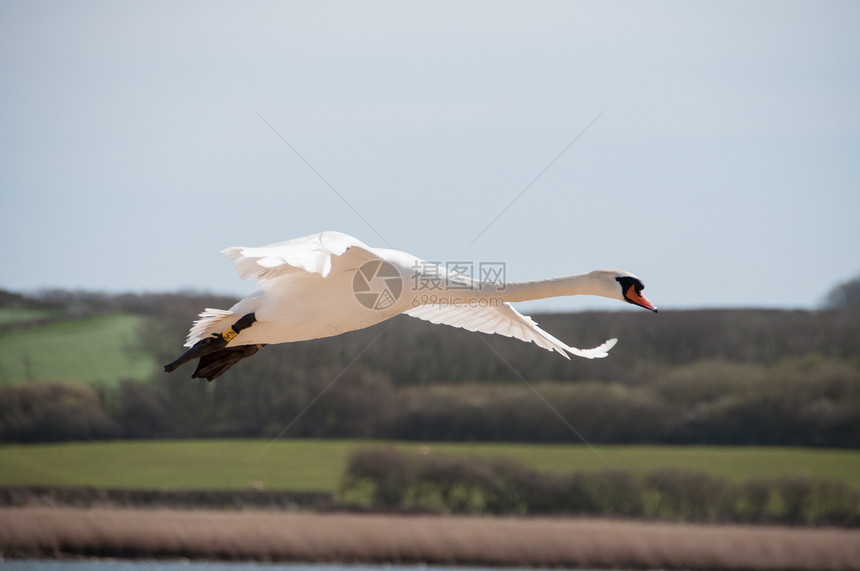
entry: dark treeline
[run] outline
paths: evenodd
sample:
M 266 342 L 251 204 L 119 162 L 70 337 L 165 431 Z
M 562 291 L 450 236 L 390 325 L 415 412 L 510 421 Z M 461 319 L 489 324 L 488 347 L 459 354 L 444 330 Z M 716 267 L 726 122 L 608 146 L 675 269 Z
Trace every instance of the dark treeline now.
M 326 339 L 267 347 L 211 384 L 189 378 L 194 365 L 187 365 L 171 375 L 158 374 L 148 382 L 121 381 L 116 388 L 38 382 L 0 388 L 0 441 L 46 441 L 62 439 L 239 436 L 267 436 L 276 434 L 327 386 L 327 391 L 289 432 L 293 436 L 386 438 L 428 440 L 479 440 L 565 442 L 574 439 L 569 429 L 518 379 L 521 374 L 570 422 L 591 441 L 609 443 L 765 444 L 860 447 L 860 310 L 851 307 L 818 311 L 730 310 L 556 314 L 535 316 L 543 328 L 574 346 L 589 347 L 615 336 L 621 340 L 606 360 L 565 359 L 532 345 L 496 336 L 485 336 L 402 316 L 369 329 Z M 230 307 L 231 299 L 201 294 L 117 295 L 53 291 L 34 301 L 79 314 L 125 311 L 146 316 L 138 349 L 164 364 L 179 355 L 190 323 L 203 307 Z M 504 355 L 510 367 L 487 346 L 488 342 Z M 20 305 L 33 301 L 19 296 L 8 302 Z
M 42 506 L 88 508 L 108 507 L 115 508 L 224 509 L 234 510 L 251 509 L 333 511 L 331 510 L 349 508 L 338 504 L 333 494 L 326 492 L 250 489 L 176 489 L 170 490 L 138 488 L 104 488 L 73 486 L 0 486 L 0 507 Z
M 607 471 L 554 474 L 537 472 L 509 459 L 489 459 L 440 455 L 410 455 L 388 448 L 369 448 L 353 451 L 347 468 L 340 495 L 343 500 L 359 501 L 377 509 L 398 510 L 410 509 L 459 514 L 528 515 L 578 515 L 706 522 L 764 523 L 798 525 L 860 525 L 860 493 L 844 484 L 803 478 L 756 479 L 738 483 L 694 472 L 674 470 L 662 470 L 639 476 L 623 471 Z

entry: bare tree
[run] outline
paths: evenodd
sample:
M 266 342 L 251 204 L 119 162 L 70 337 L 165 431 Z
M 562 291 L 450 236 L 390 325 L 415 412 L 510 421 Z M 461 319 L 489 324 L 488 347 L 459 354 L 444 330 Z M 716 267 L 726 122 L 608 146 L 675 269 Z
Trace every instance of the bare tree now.
M 825 298 L 824 303 L 826 307 L 834 309 L 853 307 L 860 307 L 860 275 L 859 275 L 847 281 L 834 286 L 828 293 Z

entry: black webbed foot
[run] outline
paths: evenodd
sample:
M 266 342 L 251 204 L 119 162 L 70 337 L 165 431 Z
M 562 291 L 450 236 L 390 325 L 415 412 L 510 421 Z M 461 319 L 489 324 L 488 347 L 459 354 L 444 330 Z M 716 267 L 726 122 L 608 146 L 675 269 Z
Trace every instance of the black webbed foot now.
M 174 361 L 164 366 L 164 372 L 172 372 L 180 366 L 187 362 L 191 361 L 197 358 L 201 358 L 211 353 L 224 349 L 228 342 L 221 334 L 207 338 L 198 342 L 191 348 Z
M 197 367 L 191 378 L 206 378 L 209 382 L 218 377 L 235 364 L 245 358 L 252 356 L 266 345 L 246 345 L 228 348 L 201 357 Z

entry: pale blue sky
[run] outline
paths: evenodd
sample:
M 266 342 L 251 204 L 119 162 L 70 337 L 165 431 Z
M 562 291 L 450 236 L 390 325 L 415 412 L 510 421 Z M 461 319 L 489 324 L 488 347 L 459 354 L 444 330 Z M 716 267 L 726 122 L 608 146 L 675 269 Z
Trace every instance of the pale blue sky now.
M 116 291 L 164 291 L 185 288 L 239 294 L 250 290 L 218 252 L 229 245 L 261 245 L 331 228 L 352 234 L 371 245 L 396 247 L 434 261 L 505 261 L 508 279 L 537 279 L 603 268 L 628 269 L 643 278 L 648 296 L 663 308 L 747 306 L 813 307 L 832 285 L 860 273 L 860 3 L 856 2 L 40 2 L 6 0 L 0 4 L 0 239 L 0 287 L 16 290 L 58 287 Z M 526 305 L 527 310 L 615 307 L 619 304 L 572 299 Z M 598 115 L 594 124 L 469 247 L 470 242 Z M 338 193 L 330 188 L 259 116 L 272 125 Z

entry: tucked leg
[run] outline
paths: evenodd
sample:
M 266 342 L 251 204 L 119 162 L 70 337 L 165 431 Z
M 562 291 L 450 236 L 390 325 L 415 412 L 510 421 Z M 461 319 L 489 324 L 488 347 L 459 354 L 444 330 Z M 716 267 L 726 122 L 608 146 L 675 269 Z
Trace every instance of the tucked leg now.
M 209 355 L 222 353 L 227 350 L 227 344 L 242 331 L 253 325 L 257 318 L 253 312 L 245 315 L 235 322 L 232 326 L 222 333 L 201 340 L 177 359 L 164 367 L 165 372 L 172 372 L 184 363 L 200 358 L 202 365 L 203 358 Z M 245 357 L 239 357 L 224 369 L 224 370 L 239 360 Z M 237 349 L 250 346 L 239 346 L 231 349 Z M 259 347 L 248 355 L 255 353 Z

